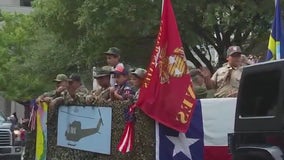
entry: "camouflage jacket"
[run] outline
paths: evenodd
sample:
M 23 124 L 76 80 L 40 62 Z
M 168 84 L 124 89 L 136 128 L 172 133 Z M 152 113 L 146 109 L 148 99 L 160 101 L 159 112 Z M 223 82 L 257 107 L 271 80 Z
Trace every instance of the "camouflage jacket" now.
M 80 105 L 81 104 L 85 104 L 85 98 L 88 94 L 89 92 L 87 88 L 85 86 L 81 85 L 80 87 L 76 89 L 75 94 L 75 96 L 73 97 L 67 92 L 65 96 L 64 97 L 64 103 L 67 104 L 76 104 Z
M 63 92 L 61 93 L 57 93 L 56 90 L 51 90 L 53 91 L 46 92 L 41 96 L 44 97 L 52 97 L 50 98 L 54 99 L 58 97 L 62 97 L 63 96 Z
M 105 101 L 110 99 L 110 88 L 100 88 L 98 89 L 94 91 L 93 91 L 92 95 L 93 95 L 95 101 Z

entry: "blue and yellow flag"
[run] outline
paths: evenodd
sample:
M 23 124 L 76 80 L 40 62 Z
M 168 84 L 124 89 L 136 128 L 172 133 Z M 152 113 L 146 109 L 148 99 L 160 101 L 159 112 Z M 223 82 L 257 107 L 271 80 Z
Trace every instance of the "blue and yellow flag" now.
M 284 58 L 284 49 L 282 46 L 284 45 L 283 36 L 281 15 L 280 0 L 276 0 L 275 7 L 275 11 L 271 34 L 269 38 L 268 49 L 266 57 L 266 60 L 273 60 L 280 59 Z

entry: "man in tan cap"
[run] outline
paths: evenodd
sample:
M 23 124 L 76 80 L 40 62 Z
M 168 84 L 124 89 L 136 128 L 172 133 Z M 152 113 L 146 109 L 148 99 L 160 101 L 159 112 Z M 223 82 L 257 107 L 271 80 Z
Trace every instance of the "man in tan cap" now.
M 56 86 L 55 90 L 54 90 L 47 92 L 46 92 L 42 95 L 37 98 L 37 102 L 44 101 L 44 102 L 48 102 L 48 103 L 52 101 L 54 99 L 58 97 L 59 97 L 63 96 L 64 92 L 67 92 L 68 86 L 68 77 L 64 74 L 58 74 L 54 80 L 52 81 L 55 82 L 56 82 Z
M 238 92 L 239 84 L 242 72 L 242 68 L 240 68 L 241 64 L 241 56 L 242 52 L 239 46 L 230 46 L 227 50 L 227 60 L 228 62 L 226 63 L 214 73 L 212 77 L 210 79 L 210 75 L 208 71 L 202 70 L 202 72 L 205 78 L 205 81 L 207 88 L 211 89 L 212 88 L 216 89 L 215 97 L 236 97 Z

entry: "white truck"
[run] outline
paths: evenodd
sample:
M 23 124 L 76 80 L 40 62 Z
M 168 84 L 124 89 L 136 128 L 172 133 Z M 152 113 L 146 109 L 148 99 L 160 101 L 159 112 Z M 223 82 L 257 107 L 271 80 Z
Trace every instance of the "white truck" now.
M 25 134 L 23 129 L 18 128 L 18 124 L 14 122 L 7 117 L 1 112 L 0 113 L 0 159 L 11 160 L 21 160 L 21 158 L 23 153 L 25 142 L 25 138 L 24 140 Z

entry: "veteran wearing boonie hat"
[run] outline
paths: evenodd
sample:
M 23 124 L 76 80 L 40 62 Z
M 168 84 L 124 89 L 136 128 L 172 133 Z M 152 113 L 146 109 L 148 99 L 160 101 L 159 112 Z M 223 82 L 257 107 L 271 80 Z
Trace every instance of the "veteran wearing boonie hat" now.
M 57 82 L 67 81 L 68 79 L 68 77 L 64 74 L 58 74 L 54 80 L 52 81 Z
M 83 85 L 80 75 L 76 74 L 71 74 L 68 80 L 69 80 L 69 84 L 68 93 L 65 97 L 65 99 L 64 99 L 66 104 L 84 104 L 85 102 L 85 97 L 89 92 L 87 88 Z
M 44 93 L 37 98 L 36 101 L 39 102 L 43 101 L 49 103 L 53 100 L 57 98 L 62 96 L 62 92 L 66 91 L 68 87 L 68 77 L 64 74 L 57 74 L 55 78 L 54 80 L 53 78 L 53 82 L 56 82 L 56 85 L 54 90 L 47 92 Z
M 96 79 L 99 86 L 99 88 L 95 90 L 92 91 L 92 94 L 87 96 L 86 99 L 87 104 L 91 104 L 95 101 L 106 101 L 110 99 L 110 76 L 112 68 L 111 66 L 104 66 L 97 69 L 96 68 L 96 73 L 98 74 L 94 75 L 95 80 Z
M 112 67 L 110 66 L 103 66 L 103 67 L 96 69 L 96 75 L 94 75 L 95 80 L 96 79 L 107 76 L 110 76 L 112 69 Z

